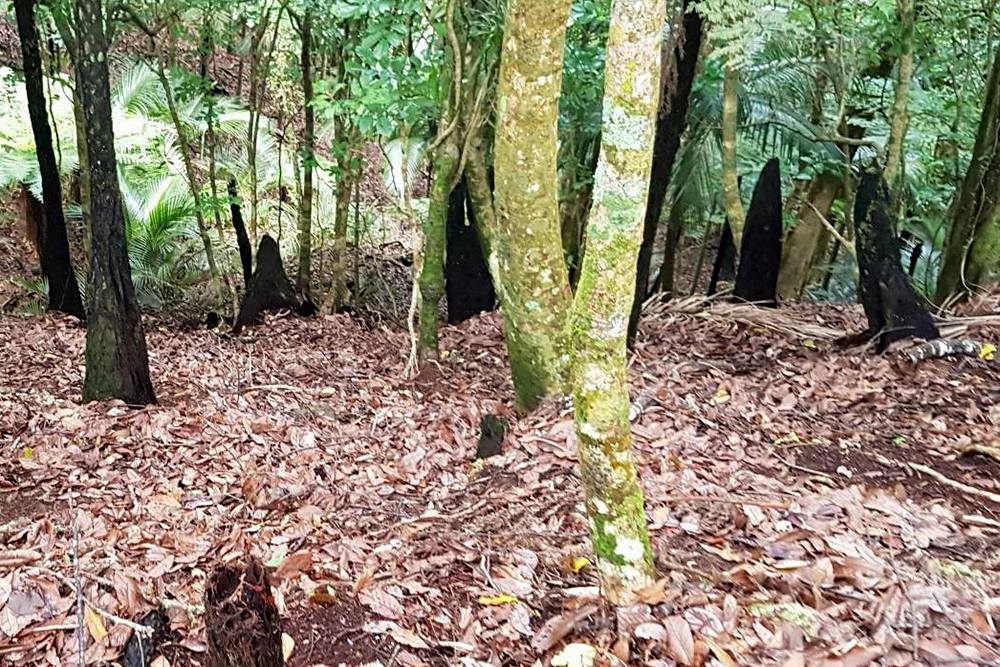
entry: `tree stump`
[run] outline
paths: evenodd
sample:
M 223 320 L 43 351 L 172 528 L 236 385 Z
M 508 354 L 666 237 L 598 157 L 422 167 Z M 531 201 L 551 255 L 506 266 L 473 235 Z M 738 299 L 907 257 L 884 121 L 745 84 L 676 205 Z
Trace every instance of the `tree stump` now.
M 776 306 L 777 282 L 781 264 L 782 240 L 782 202 L 779 160 L 773 157 L 763 168 L 756 184 L 748 212 L 741 246 L 739 267 L 736 278 L 734 293 L 737 298 L 744 301 L 771 306 Z
M 879 170 L 869 170 L 863 175 L 857 190 L 855 205 L 856 244 L 860 272 L 859 294 L 868 322 L 868 329 L 859 336 L 850 338 L 851 342 L 874 339 L 877 351 L 882 352 L 891 342 L 917 336 L 928 340 L 939 338 L 939 332 L 933 319 L 921 302 L 901 264 L 900 245 L 890 213 L 890 195 Z
M 475 220 L 467 200 L 467 188 L 464 179 L 451 192 L 447 220 L 446 289 L 448 320 L 451 324 L 462 322 L 482 312 L 492 311 L 496 304 L 496 293 L 488 270 Z
M 727 219 L 723 224 L 722 232 L 719 243 L 707 292 L 707 296 L 712 296 L 718 291 L 719 283 L 723 281 L 730 281 L 734 279 L 736 274 L 736 251 L 733 234 Z
M 205 616 L 207 639 L 207 667 L 283 667 L 280 616 L 271 592 L 269 575 L 261 562 L 252 557 L 244 567 L 232 565 L 218 567 L 209 579 L 205 594 Z
M 480 435 L 476 455 L 476 459 L 485 459 L 502 453 L 502 445 L 506 435 L 507 427 L 507 423 L 504 418 L 496 415 L 487 415 L 481 418 L 480 427 Z
M 258 248 L 256 266 L 233 329 L 233 333 L 239 333 L 244 327 L 258 322 L 262 313 L 266 311 L 282 309 L 298 310 L 299 304 L 293 292 L 282 262 L 278 246 L 274 239 L 268 235 L 263 235 Z
M 230 200 L 230 204 L 232 224 L 236 234 L 244 279 L 244 287 L 248 289 L 252 278 L 252 266 L 251 247 L 245 224 L 242 216 L 235 179 L 230 179 L 227 184 L 227 190 Z

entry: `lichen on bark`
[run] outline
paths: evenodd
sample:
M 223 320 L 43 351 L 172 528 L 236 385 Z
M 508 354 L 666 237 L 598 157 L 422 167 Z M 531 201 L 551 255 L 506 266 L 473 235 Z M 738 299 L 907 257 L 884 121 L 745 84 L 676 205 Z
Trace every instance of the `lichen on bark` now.
M 601 151 L 595 178 L 594 203 L 587 229 L 587 248 L 569 322 L 572 349 L 573 393 L 582 477 L 593 545 L 603 588 L 611 603 L 626 604 L 635 592 L 653 581 L 655 571 L 647 532 L 642 493 L 632 461 L 626 365 L 626 336 L 636 277 L 636 262 L 642 238 L 660 80 L 660 43 L 666 3 L 649 0 L 617 0 L 612 11 L 605 85 L 605 117 Z
M 520 407 L 532 409 L 544 396 L 562 391 L 565 385 L 566 353 L 565 324 L 571 300 L 567 269 L 562 251 L 557 168 L 557 131 L 565 33 L 572 0 L 541 2 L 534 0 L 510 0 L 507 5 L 503 47 L 498 88 L 498 123 L 495 146 L 495 202 L 497 226 L 493 251 L 506 291 L 506 299 L 502 301 L 512 374 Z

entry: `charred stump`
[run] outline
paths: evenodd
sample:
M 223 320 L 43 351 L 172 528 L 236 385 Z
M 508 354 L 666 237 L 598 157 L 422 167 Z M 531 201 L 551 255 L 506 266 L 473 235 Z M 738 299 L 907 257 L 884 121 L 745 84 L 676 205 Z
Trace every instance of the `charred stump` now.
M 933 319 L 921 302 L 901 264 L 900 245 L 890 211 L 890 194 L 880 172 L 868 170 L 862 178 L 857 189 L 854 215 L 855 219 L 857 252 L 860 273 L 859 293 L 869 327 L 862 335 L 850 338 L 851 342 L 874 339 L 876 350 L 882 352 L 891 342 L 913 337 L 932 339 L 939 338 L 939 332 Z
M 240 203 L 238 197 L 235 179 L 229 179 L 227 189 L 230 201 L 232 224 L 236 234 L 244 279 L 244 285 L 248 290 L 252 277 L 252 251 L 250 242 L 242 216 Z
M 264 235 L 260 242 L 257 253 L 256 268 L 250 281 L 232 333 L 239 333 L 244 327 L 258 322 L 263 312 L 282 309 L 298 311 L 299 306 L 284 268 L 277 243 L 270 235 Z
M 245 567 L 233 565 L 220 567 L 214 571 L 208 582 L 205 594 L 205 617 L 207 640 L 207 667 L 283 667 L 280 615 L 271 592 L 269 575 L 261 562 L 253 557 Z
M 782 252 L 782 205 L 779 160 L 773 157 L 763 168 L 755 186 L 747 216 L 740 252 L 740 259 L 734 291 L 736 297 L 744 301 L 772 306 L 776 306 L 776 292 Z
M 471 207 L 468 200 L 466 183 L 464 179 L 451 191 L 447 221 L 446 282 L 446 292 L 449 323 L 454 324 L 464 321 L 480 313 L 493 310 L 496 303 L 496 294 L 483 253 L 483 248 Z
M 120 661 L 122 667 L 148 667 L 159 653 L 159 646 L 169 631 L 169 620 L 165 613 L 157 608 L 145 614 L 138 624 L 151 630 L 150 634 L 144 635 L 134 632 L 126 645 Z
M 736 273 L 736 251 L 733 234 L 727 218 L 723 223 L 721 235 L 714 262 L 711 276 L 707 291 L 707 296 L 712 296 L 718 291 L 719 283 L 723 281 L 731 281 L 735 279 Z
M 480 435 L 476 455 L 476 459 L 484 459 L 502 454 L 502 446 L 507 430 L 508 425 L 506 419 L 500 416 L 494 415 L 485 415 L 480 422 Z

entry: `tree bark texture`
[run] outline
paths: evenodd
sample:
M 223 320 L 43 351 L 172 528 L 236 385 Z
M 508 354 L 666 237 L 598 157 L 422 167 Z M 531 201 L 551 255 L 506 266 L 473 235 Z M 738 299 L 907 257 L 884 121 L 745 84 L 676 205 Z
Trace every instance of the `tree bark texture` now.
M 642 492 L 632 462 L 626 363 L 626 344 L 628 320 L 635 289 L 636 263 L 642 236 L 650 177 L 660 82 L 660 49 L 666 6 L 659 0 L 616 0 L 612 10 L 605 83 L 602 147 L 595 178 L 594 202 L 587 230 L 587 247 L 570 317 L 574 407 L 586 508 L 603 591 L 613 604 L 627 604 L 637 591 L 653 582 L 655 570 L 648 538 Z
M 740 78 L 739 70 L 727 63 L 724 68 L 722 116 L 721 126 L 722 144 L 722 175 L 725 210 L 735 247 L 739 247 L 742 241 L 745 214 L 740 195 L 737 155 L 738 93 Z
M 126 247 L 125 226 L 115 155 L 107 59 L 108 53 L 101 0 L 76 0 L 76 19 L 78 51 L 76 62 L 89 160 L 92 239 L 92 255 L 88 285 L 88 319 L 85 356 L 86 366 L 83 394 L 84 401 L 118 398 L 135 405 L 155 403 L 155 393 L 150 379 L 146 343 L 136 302 Z
M 902 175 L 905 137 L 908 125 L 908 96 L 914 69 L 915 0 L 898 0 L 897 4 L 900 22 L 900 41 L 901 51 L 897 64 L 897 72 L 890 123 L 890 131 L 886 149 L 886 166 L 884 172 L 884 177 L 894 200 L 898 200 L 901 194 L 900 179 Z
M 565 33 L 572 0 L 510 0 L 507 5 L 498 89 L 498 115 L 495 148 L 495 201 L 498 229 L 494 247 L 502 280 L 506 283 L 505 312 L 507 347 L 518 403 L 522 408 L 531 409 L 545 396 L 564 390 L 566 363 L 565 324 L 572 297 L 561 242 L 557 165 L 557 131 Z
M 822 174 L 813 180 L 801 201 L 797 221 L 786 236 L 782 250 L 782 261 L 778 284 L 778 295 L 785 300 L 797 299 L 806 287 L 812 268 L 825 253 L 827 244 L 821 242 L 826 236 L 826 228 L 820 216 L 829 219 L 832 205 L 842 190 L 842 182 L 839 176 L 834 174 Z

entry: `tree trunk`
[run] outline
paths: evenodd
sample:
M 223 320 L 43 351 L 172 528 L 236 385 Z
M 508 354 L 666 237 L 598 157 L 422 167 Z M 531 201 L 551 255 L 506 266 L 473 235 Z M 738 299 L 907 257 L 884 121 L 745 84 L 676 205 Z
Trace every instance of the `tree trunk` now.
M 181 121 L 173 95 L 172 89 L 161 58 L 157 64 L 157 75 L 164 91 L 169 113 L 176 131 L 178 144 L 181 154 L 189 189 L 193 197 L 197 228 L 201 239 L 212 279 L 217 282 L 219 273 L 204 214 L 201 197 L 200 188 L 198 183 L 190 148 L 185 135 L 185 130 Z
M 707 295 L 712 296 L 717 292 L 721 281 L 730 281 L 735 279 L 736 271 L 736 248 L 731 227 L 727 219 L 723 223 L 712 272 L 707 290 Z
M 44 222 L 38 232 L 42 273 L 48 281 L 48 310 L 64 312 L 82 319 L 86 316 L 72 265 L 63 209 L 60 177 L 46 107 L 39 39 L 34 14 L 34 0 L 20 0 L 15 3 L 18 34 L 20 39 L 28 109 L 33 133 L 43 190 Z
M 891 197 L 880 173 L 869 171 L 862 178 L 857 190 L 854 215 L 856 227 L 857 250 L 860 275 L 859 294 L 868 322 L 868 329 L 860 338 L 874 339 L 877 351 L 882 352 L 891 342 L 912 337 L 934 339 L 940 335 L 933 320 L 921 303 L 901 265 L 900 247 L 892 214 Z
M 146 345 L 135 297 L 126 248 L 124 216 L 119 188 L 114 142 L 107 61 L 108 53 L 101 0 L 76 0 L 76 25 L 78 33 L 78 53 L 76 61 L 89 159 L 92 238 L 92 256 L 88 286 L 88 321 L 86 341 L 86 369 L 83 394 L 84 401 L 118 398 L 135 405 L 155 403 L 155 395 L 150 378 Z
M 745 216 L 744 209 L 741 201 L 738 172 L 737 155 L 738 91 L 740 76 L 737 69 L 727 64 L 724 68 L 722 117 L 721 125 L 722 145 L 722 179 L 726 214 L 735 248 L 741 245 Z
M 663 66 L 662 107 L 658 116 L 649 193 L 643 228 L 643 239 L 638 256 L 636 289 L 630 313 L 628 339 L 630 347 L 634 341 L 643 304 L 647 297 L 650 268 L 656 235 L 675 160 L 685 128 L 689 100 L 701 48 L 703 20 L 698 12 L 692 10 L 683 15 L 682 26 L 672 26 L 672 37 L 664 40 Z M 688 0 L 683 5 L 693 4 Z
M 299 293 L 308 297 L 311 279 L 311 243 L 312 239 L 311 226 L 314 184 L 313 180 L 315 140 L 314 136 L 315 112 L 313 107 L 312 54 L 312 11 L 307 9 L 304 14 L 301 24 L 301 57 L 302 83 L 304 99 L 304 130 L 302 140 L 302 192 L 299 208 L 298 235 L 299 251 L 296 279 L 296 288 Z
M 434 152 L 433 165 L 428 211 L 423 227 L 423 240 L 418 281 L 421 300 L 419 318 L 418 355 L 421 363 L 438 357 L 439 305 L 445 290 L 444 268 L 446 241 L 446 233 L 452 183 L 459 159 L 459 134 L 454 130 Z M 439 123 L 443 126 L 448 123 L 451 105 L 445 105 Z M 451 80 L 448 76 L 444 88 Z
M 827 244 L 821 242 L 825 237 L 826 228 L 820 216 L 828 219 L 833 203 L 841 192 L 842 181 L 837 175 L 824 173 L 813 180 L 808 191 L 802 199 L 798 214 L 798 221 L 787 235 L 783 247 L 782 263 L 778 281 L 778 294 L 784 301 L 798 298 L 805 288 L 812 268 L 818 259 L 825 253 Z
M 955 198 L 950 211 L 951 222 L 936 293 L 936 301 L 941 304 L 954 295 L 967 294 L 979 289 L 1000 270 L 1000 50 L 997 50 L 987 84 L 982 114 L 971 161 L 963 183 Z
M 526 410 L 535 407 L 544 396 L 564 390 L 566 359 L 565 324 L 572 297 L 561 242 L 557 163 L 557 132 L 565 32 L 573 0 L 542 2 L 531 0 L 510 0 L 507 5 L 498 90 L 498 115 L 494 162 L 496 175 L 495 202 L 498 227 L 493 252 L 497 254 L 502 279 L 508 283 L 507 297 L 503 304 L 506 313 L 508 352 L 518 405 Z
M 643 232 L 654 139 L 661 59 L 653 57 L 661 45 L 666 6 L 659 0 L 616 0 L 613 6 L 607 56 L 602 148 L 595 180 L 594 205 L 587 228 L 587 248 L 570 320 L 575 416 L 585 501 L 602 589 L 613 604 L 626 605 L 637 591 L 651 583 L 655 576 L 641 489 L 630 455 L 632 441 L 630 429 L 626 363 L 627 321 L 635 289 L 636 263 Z
M 240 201 L 237 190 L 237 185 L 234 178 L 230 178 L 227 184 L 227 190 L 230 201 L 231 220 L 237 239 L 244 280 L 244 287 L 248 289 L 253 269 L 250 241 L 242 215 Z
M 899 202 L 901 194 L 901 178 L 903 167 L 904 144 L 908 123 L 908 95 L 914 70 L 915 0 L 898 0 L 897 4 L 901 28 L 900 41 L 901 51 L 897 64 L 897 72 L 890 126 L 890 131 L 886 149 L 886 166 L 884 172 L 884 177 L 894 201 Z
M 684 219 L 680 205 L 675 202 L 671 208 L 668 225 L 664 241 L 663 260 L 654 285 L 654 289 L 665 294 L 667 298 L 673 298 L 675 294 L 675 279 L 677 253 L 684 227 Z M 650 298 L 651 294 L 647 294 L 645 298 Z

